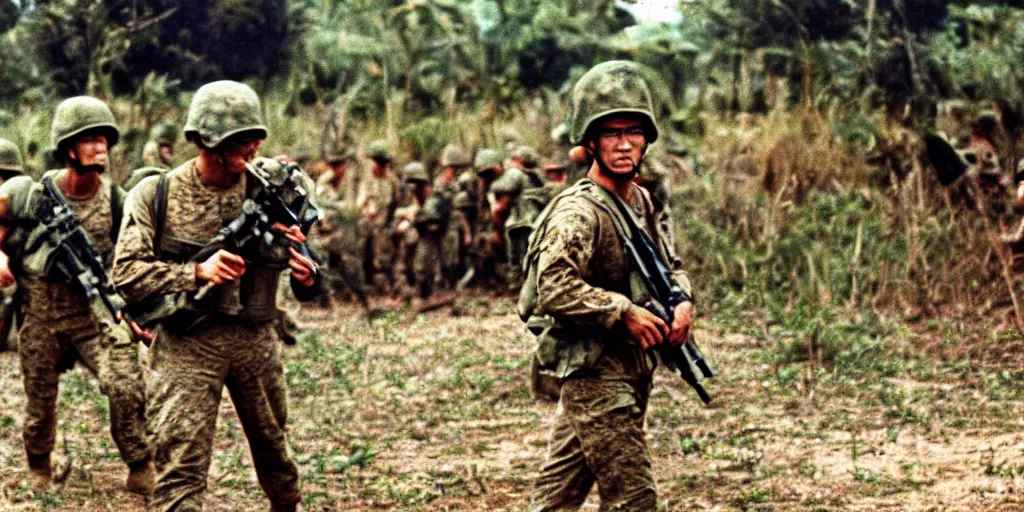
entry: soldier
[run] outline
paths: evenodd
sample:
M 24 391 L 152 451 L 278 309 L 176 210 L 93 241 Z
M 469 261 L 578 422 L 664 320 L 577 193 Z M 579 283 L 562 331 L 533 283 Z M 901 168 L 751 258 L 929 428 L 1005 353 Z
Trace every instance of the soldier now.
M 509 155 L 507 168 L 514 168 L 518 169 L 524 173 L 528 179 L 528 187 L 538 187 L 543 186 L 544 182 L 537 170 L 539 163 L 539 157 L 534 149 L 529 146 L 517 146 Z
M 403 169 L 403 180 L 409 191 L 409 201 L 407 205 L 397 209 L 395 215 L 393 237 L 396 241 L 395 280 L 401 286 L 400 295 L 406 299 L 410 299 L 414 296 L 418 283 L 414 275 L 414 257 L 420 241 L 419 233 L 415 226 L 415 221 L 431 192 L 431 184 L 423 163 L 416 161 L 407 164 Z
M 518 131 L 514 128 L 510 126 L 506 126 L 501 129 L 498 134 L 502 148 L 506 151 L 513 151 L 520 143 L 521 137 Z
M 469 251 L 472 264 L 460 281 L 460 286 L 465 287 L 476 281 L 487 285 L 496 284 L 491 281 L 501 281 L 498 266 L 504 255 L 503 233 L 493 224 L 489 196 L 491 186 L 504 172 L 501 156 L 495 149 L 480 149 L 474 160 L 474 167 L 476 174 L 475 188 L 467 188 L 471 193 L 475 192 L 475 214 L 472 228 L 473 238 Z
M 451 212 L 455 196 L 460 192 L 458 178 L 472 168 L 473 163 L 469 153 L 462 146 L 455 144 L 448 144 L 442 151 L 440 162 L 442 168 L 435 179 L 433 189 L 435 195 L 440 194 L 445 201 L 435 200 L 431 203 L 430 216 L 445 211 Z M 459 274 L 460 256 L 464 249 L 461 244 L 460 227 L 459 223 L 446 221 L 442 224 L 446 225 L 446 231 L 441 241 L 440 255 L 442 282 L 453 285 Z M 439 218 L 434 218 L 427 223 L 434 226 Z
M 16 333 L 14 328 L 15 320 L 15 312 L 18 308 L 17 301 L 17 287 L 13 285 L 2 289 L 0 307 L 0 352 L 16 348 Z M 0 185 L 13 177 L 25 174 L 25 165 L 18 146 L 12 142 L 5 139 L 0 139 Z
M 441 169 L 434 181 L 433 190 L 443 194 L 451 200 L 458 191 L 458 177 L 466 170 L 472 167 L 473 163 L 468 153 L 461 146 L 454 144 L 448 144 L 442 151 L 440 161 Z
M 143 149 L 143 166 L 170 169 L 173 161 L 175 151 L 174 144 L 176 143 L 178 135 L 178 127 L 172 123 L 164 123 L 156 126 L 151 130 L 150 137 Z
M 363 217 L 360 241 L 364 251 L 365 258 L 363 264 L 367 280 L 373 283 L 378 293 L 386 294 L 390 293 L 391 283 L 391 269 L 394 250 L 388 228 L 395 211 L 399 204 L 401 190 L 400 183 L 390 169 L 392 155 L 385 140 L 375 140 L 368 145 L 367 155 L 372 161 L 371 174 L 362 179 L 357 197 L 357 205 Z
M 347 293 L 351 293 L 362 300 L 366 298 L 362 262 L 358 244 L 352 243 L 358 236 L 360 215 L 347 191 L 346 177 L 348 168 L 356 153 L 350 148 L 330 153 L 327 159 L 329 168 L 317 180 L 316 193 L 318 204 L 323 212 L 323 217 L 318 224 L 312 238 L 316 248 L 326 261 L 324 273 L 331 291 Z M 322 293 L 319 299 L 321 306 L 328 306 L 330 302 L 330 293 Z
M 656 511 L 657 498 L 650 457 L 644 434 L 644 420 L 655 361 L 647 350 L 662 343 L 681 344 L 688 338 L 694 305 L 687 301 L 675 308 L 675 321 L 671 327 L 623 294 L 631 289 L 628 262 L 614 225 L 626 211 L 616 209 L 615 195 L 638 217 L 640 226 L 654 237 L 662 257 L 676 269 L 677 278 L 688 293 L 689 281 L 679 268 L 680 263 L 655 227 L 650 196 L 633 182 L 649 146 L 658 136 L 649 89 L 635 64 L 613 60 L 596 66 L 579 79 L 572 92 L 571 137 L 574 144 L 584 147 L 594 162 L 585 179 L 558 196 L 540 220 L 527 257 L 528 269 L 535 283 L 524 286 L 520 301 L 520 313 L 529 318 L 528 326 L 547 319 L 549 327 L 538 336 L 537 360 L 541 370 L 562 380 L 555 424 L 533 496 L 532 511 L 578 510 L 596 482 L 601 497 L 601 510 Z
M 314 263 L 286 244 L 305 240 L 297 226 L 276 226 L 288 238 L 275 245 L 260 261 L 249 261 L 222 249 L 202 262 L 191 259 L 222 227 L 240 216 L 244 202 L 253 192 L 247 169 L 267 135 L 257 94 L 245 84 L 221 80 L 202 86 L 193 97 L 184 131 L 187 141 L 196 145 L 200 156 L 163 175 L 144 179 L 129 195 L 121 237 L 116 247 L 113 279 L 128 301 L 150 305 L 170 316 L 156 327 L 147 385 L 148 417 L 159 475 L 149 507 L 162 511 L 202 511 L 221 395 L 225 385 L 249 441 L 257 477 L 271 504 L 271 511 L 295 511 L 300 498 L 299 471 L 289 451 L 286 431 L 287 409 L 276 298 L 280 272 L 290 268 L 290 286 L 298 301 L 312 300 L 319 290 L 319 276 Z M 190 311 L 209 315 L 192 327 L 173 318 Z M 204 285 L 215 286 L 207 302 L 199 303 L 194 297 Z
M 29 468 L 30 488 L 39 493 L 47 488 L 51 478 L 50 455 L 54 446 L 59 375 L 80 360 L 98 378 L 102 392 L 108 397 L 112 436 L 129 471 L 125 486 L 131 492 L 147 494 L 152 491 L 155 472 L 145 432 L 143 389 L 137 349 L 127 330 L 99 320 L 91 313 L 90 300 L 83 290 L 67 282 L 45 264 L 54 249 L 42 220 L 53 207 L 42 186 L 24 175 L 7 181 L 0 189 L 0 216 L 8 221 L 0 231 L 0 285 L 9 286 L 14 280 L 13 271 L 18 273 L 22 299 L 19 353 L 28 403 L 23 433 Z M 101 175 L 109 167 L 109 149 L 118 143 L 120 134 L 108 105 L 95 98 L 80 96 L 59 103 L 52 122 L 51 140 L 66 168 L 48 171 L 42 178 L 45 183 L 52 182 L 65 196 L 76 218 L 80 221 L 98 254 L 108 263 L 118 234 L 123 192 Z M 20 226 L 11 232 L 9 226 Z
M 554 157 L 545 161 L 540 165 L 545 175 L 546 184 L 560 185 L 566 183 L 567 177 L 567 172 L 569 163 L 566 155 L 564 158 Z

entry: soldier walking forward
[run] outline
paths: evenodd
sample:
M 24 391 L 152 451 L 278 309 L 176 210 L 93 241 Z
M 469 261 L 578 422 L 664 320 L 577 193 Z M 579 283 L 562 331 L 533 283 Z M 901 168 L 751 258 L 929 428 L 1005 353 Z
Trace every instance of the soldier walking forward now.
M 593 161 L 586 178 L 556 197 L 552 206 L 538 221 L 537 231 L 526 256 L 528 276 L 520 298 L 520 314 L 528 314 L 531 330 L 546 319 L 549 328 L 539 331 L 537 360 L 541 370 L 562 380 L 556 419 L 532 500 L 532 511 L 577 510 L 596 482 L 601 500 L 600 510 L 649 511 L 659 508 L 650 454 L 644 435 L 644 421 L 656 360 L 647 350 L 662 343 L 681 345 L 688 338 L 693 316 L 693 302 L 683 302 L 675 308 L 675 322 L 670 326 L 631 300 L 630 269 L 609 210 L 598 205 L 613 203 L 613 194 L 632 210 L 642 228 L 657 241 L 662 258 L 671 264 L 676 278 L 689 294 L 689 282 L 671 248 L 664 244 L 654 222 L 652 203 L 649 194 L 633 182 L 649 145 L 659 137 L 649 90 L 637 67 L 630 62 L 612 61 L 594 67 L 579 80 L 572 93 L 571 141 L 589 152 Z
M 294 511 L 300 499 L 299 471 L 288 449 L 286 387 L 281 359 L 281 339 L 275 325 L 281 313 L 276 304 L 278 276 L 285 269 L 291 268 L 291 288 L 299 301 L 313 300 L 321 287 L 315 264 L 284 242 L 305 241 L 299 228 L 279 226 L 287 237 L 260 261 L 249 261 L 222 249 L 203 261 L 190 260 L 220 229 L 242 213 L 243 202 L 253 191 L 256 180 L 247 175 L 248 166 L 267 135 L 257 94 L 243 83 L 222 81 L 204 85 L 193 98 L 184 132 L 188 141 L 198 146 L 199 156 L 164 175 L 146 178 L 129 194 L 122 233 L 116 248 L 113 278 L 129 302 L 151 302 L 198 308 L 210 315 L 192 328 L 185 328 L 171 316 L 157 326 L 147 383 L 148 425 L 151 430 L 158 476 L 150 507 L 162 511 L 202 511 L 222 389 L 226 386 L 247 437 L 259 481 L 274 511 Z M 195 294 L 207 284 L 217 285 L 209 295 L 210 303 L 197 303 Z
M 45 491 L 51 479 L 50 455 L 54 447 L 59 375 L 80 360 L 98 378 L 101 390 L 109 399 L 111 432 L 122 459 L 131 468 L 125 485 L 129 491 L 146 494 L 152 491 L 154 475 L 151 453 L 145 437 L 143 386 L 136 345 L 126 328 L 100 321 L 94 316 L 84 290 L 66 280 L 49 264 L 58 250 L 50 240 L 44 221 L 54 206 L 41 183 L 35 183 L 27 175 L 9 179 L 0 189 L 0 215 L 5 221 L 0 229 L 0 286 L 10 285 L 17 273 L 22 297 L 19 353 L 28 403 L 23 433 L 32 491 Z M 119 141 L 119 131 L 109 107 L 99 99 L 81 96 L 65 100 L 56 109 L 50 135 L 58 157 L 67 168 L 48 171 L 42 180 L 55 184 L 86 231 L 96 253 L 109 263 L 117 237 L 123 193 L 102 175 L 109 163 L 109 149 Z

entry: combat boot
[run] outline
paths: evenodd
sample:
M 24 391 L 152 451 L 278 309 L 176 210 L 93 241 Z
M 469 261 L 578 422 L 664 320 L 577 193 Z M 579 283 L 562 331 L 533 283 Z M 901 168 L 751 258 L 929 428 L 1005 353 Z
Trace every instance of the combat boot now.
M 51 471 L 50 454 L 38 455 L 28 454 L 29 478 L 29 487 L 32 492 L 37 493 L 41 493 L 46 491 L 50 483 L 52 474 Z
M 271 505 L 271 512 L 296 512 L 298 509 L 298 504 L 296 503 L 285 505 L 276 504 L 272 502 Z
M 145 495 L 151 495 L 154 489 L 156 473 L 155 466 L 151 459 L 146 459 L 139 462 L 129 464 L 129 473 L 126 479 L 125 486 L 128 491 L 136 494 Z

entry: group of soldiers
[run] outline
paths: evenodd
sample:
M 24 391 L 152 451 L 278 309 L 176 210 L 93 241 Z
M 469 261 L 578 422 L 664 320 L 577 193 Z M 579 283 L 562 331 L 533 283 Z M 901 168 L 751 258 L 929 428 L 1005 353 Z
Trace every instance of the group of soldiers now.
M 65 100 L 56 108 L 51 135 L 57 167 L 36 180 L 26 175 L 17 146 L 0 139 L 0 144 L 0 278 L 1 286 L 17 285 L 18 348 L 27 399 L 23 435 L 32 491 L 44 492 L 51 482 L 59 375 L 81 361 L 95 376 L 109 401 L 111 433 L 128 470 L 126 490 L 148 495 L 148 505 L 157 511 L 202 511 L 222 390 L 226 386 L 250 445 L 255 470 L 273 511 L 294 511 L 301 498 L 299 472 L 288 446 L 286 393 L 280 347 L 288 337 L 278 301 L 280 278 L 287 272 L 290 291 L 298 301 L 329 304 L 331 291 L 367 301 L 368 294 L 390 294 L 423 305 L 437 289 L 479 286 L 519 292 L 519 314 L 537 337 L 533 368 L 556 383 L 557 419 L 533 498 L 533 511 L 578 509 L 596 482 L 604 510 L 656 510 L 657 498 L 643 427 L 658 347 L 681 346 L 688 338 L 694 312 L 690 284 L 674 251 L 665 180 L 644 158 L 659 135 L 648 85 L 637 65 L 614 60 L 594 67 L 574 87 L 564 136 L 575 148 L 548 159 L 509 136 L 500 149 L 482 147 L 473 154 L 455 143 L 444 148 L 433 179 L 424 163 L 409 162 L 396 174 L 395 155 L 384 140 L 367 144 L 368 168 L 362 173 L 353 148 L 342 148 L 327 156 L 327 169 L 315 180 L 300 175 L 310 207 L 320 211 L 313 228 L 275 223 L 254 257 L 209 244 L 253 210 L 252 199 L 289 168 L 287 160 L 256 157 L 267 134 L 257 93 L 244 84 L 225 80 L 205 85 L 195 93 L 183 132 L 199 155 L 171 170 L 177 133 L 174 127 L 158 126 L 144 152 L 147 166 L 134 171 L 122 188 L 106 177 L 110 151 L 121 135 L 108 105 L 85 95 Z M 637 270 L 624 251 L 622 225 L 628 218 L 651 244 L 653 258 L 670 271 L 681 301 L 666 305 L 668 316 L 656 316 L 636 293 Z M 107 273 L 85 279 L 67 274 L 52 216 L 65 204 Z M 92 290 L 107 280 L 123 300 L 125 314 L 110 319 Z M 138 342 L 150 345 L 147 359 L 139 361 Z
M 368 172 L 362 172 L 354 149 L 348 148 L 327 155 L 327 170 L 316 178 L 316 198 L 324 216 L 313 235 L 314 245 L 323 257 L 331 289 L 344 297 L 364 300 L 373 295 L 402 299 L 417 311 L 437 304 L 435 292 L 477 286 L 515 291 L 522 285 L 521 263 L 533 220 L 550 199 L 567 186 L 568 168 L 573 165 L 567 157 L 542 160 L 535 149 L 512 140 L 502 149 L 481 148 L 474 154 L 455 142 L 443 148 L 433 178 L 425 163 L 411 160 L 395 172 L 395 154 L 384 140 L 374 140 L 367 145 Z M 320 302 L 327 306 L 330 297 L 323 295 Z M 441 294 L 440 304 L 453 295 Z

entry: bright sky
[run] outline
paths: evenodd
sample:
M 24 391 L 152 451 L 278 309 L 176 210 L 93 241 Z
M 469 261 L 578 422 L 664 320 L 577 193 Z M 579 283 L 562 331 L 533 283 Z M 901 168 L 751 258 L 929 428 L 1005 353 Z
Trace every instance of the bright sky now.
M 674 25 L 679 24 L 682 20 L 682 16 L 679 10 L 679 0 L 636 0 L 635 5 L 629 5 L 633 2 L 621 2 L 620 4 L 627 8 L 642 22 L 666 22 Z

